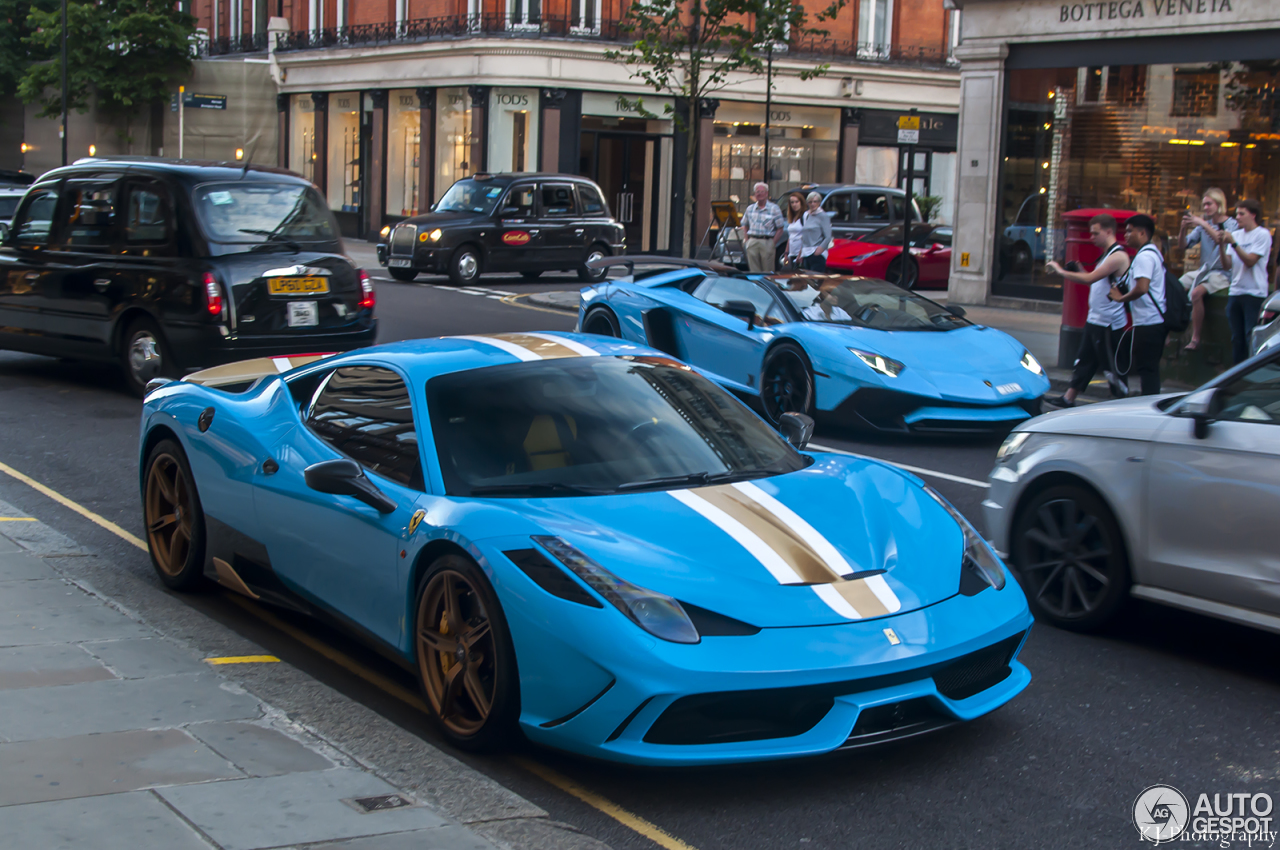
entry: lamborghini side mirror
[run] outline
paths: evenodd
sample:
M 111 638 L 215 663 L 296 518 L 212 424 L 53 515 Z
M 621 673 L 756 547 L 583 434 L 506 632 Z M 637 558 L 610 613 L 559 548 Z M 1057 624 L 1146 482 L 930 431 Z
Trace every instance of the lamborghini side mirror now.
M 726 302 L 721 308 L 725 312 L 733 316 L 744 319 L 747 323 L 749 330 L 753 328 L 756 311 L 755 307 L 750 301 L 742 300 L 734 300 Z

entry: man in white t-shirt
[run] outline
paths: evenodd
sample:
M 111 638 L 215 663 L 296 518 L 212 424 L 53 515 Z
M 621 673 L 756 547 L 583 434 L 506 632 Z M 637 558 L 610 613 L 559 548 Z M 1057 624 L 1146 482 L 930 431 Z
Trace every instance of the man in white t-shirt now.
M 1270 232 L 1262 224 L 1261 205 L 1252 200 L 1241 200 L 1237 205 L 1236 219 L 1240 226 L 1239 230 L 1224 235 L 1224 241 L 1233 251 L 1230 288 L 1228 292 L 1227 314 L 1231 329 L 1234 364 L 1242 362 L 1249 357 L 1249 335 L 1257 324 L 1262 305 L 1268 293 L 1267 263 L 1271 253 L 1272 239 Z
M 1127 280 L 1127 293 L 1116 285 L 1110 290 L 1109 297 L 1116 302 L 1127 306 L 1133 323 L 1129 362 L 1129 374 L 1139 376 L 1142 395 L 1160 394 L 1159 368 L 1167 334 L 1164 316 L 1167 309 L 1166 303 L 1164 261 L 1160 251 L 1153 242 L 1155 221 L 1145 214 L 1136 214 L 1126 221 L 1126 244 L 1137 251 L 1131 262 Z M 1125 362 L 1125 347 L 1122 342 L 1117 360 Z

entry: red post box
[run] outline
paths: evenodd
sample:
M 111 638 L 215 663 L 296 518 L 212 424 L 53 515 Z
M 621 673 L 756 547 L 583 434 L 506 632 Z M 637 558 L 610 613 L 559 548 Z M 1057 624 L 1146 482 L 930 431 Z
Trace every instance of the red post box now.
M 1063 266 L 1076 260 L 1087 270 L 1092 270 L 1101 257 L 1101 252 L 1089 238 L 1089 221 L 1093 216 L 1105 213 L 1111 215 L 1117 222 L 1117 239 L 1124 245 L 1124 226 L 1126 221 L 1138 212 L 1131 210 L 1101 209 L 1078 209 L 1063 213 L 1065 232 Z M 1073 368 L 1087 316 L 1089 286 L 1064 280 L 1058 366 L 1062 368 Z M 1126 251 L 1132 256 L 1136 252 L 1126 247 Z

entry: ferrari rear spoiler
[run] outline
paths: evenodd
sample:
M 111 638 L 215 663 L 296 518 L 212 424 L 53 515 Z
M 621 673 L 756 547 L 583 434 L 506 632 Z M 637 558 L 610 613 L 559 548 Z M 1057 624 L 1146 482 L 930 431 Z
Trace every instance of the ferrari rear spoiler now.
M 722 274 L 741 275 L 741 271 L 734 267 L 706 260 L 689 259 L 662 255 L 622 255 L 606 257 L 586 262 L 587 267 L 595 269 L 605 269 L 615 267 L 624 267 L 629 275 L 634 275 L 635 266 L 665 266 L 675 268 L 698 268 Z

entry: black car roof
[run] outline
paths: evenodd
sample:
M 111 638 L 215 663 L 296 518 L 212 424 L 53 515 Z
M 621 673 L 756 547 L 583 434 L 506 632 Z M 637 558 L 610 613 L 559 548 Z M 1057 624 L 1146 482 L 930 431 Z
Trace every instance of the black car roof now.
M 40 177 L 41 182 L 49 179 L 119 170 L 135 174 L 164 175 L 173 178 L 189 187 L 210 182 L 246 180 L 269 182 L 287 182 L 310 185 L 310 181 L 291 171 L 271 166 L 232 162 L 135 156 L 108 156 L 81 159 L 70 165 L 51 170 Z
M 865 184 L 848 184 L 829 183 L 825 184 L 804 184 L 787 189 L 782 194 L 789 194 L 793 192 L 804 192 L 817 191 L 824 195 L 837 190 L 879 191 L 891 194 L 904 195 L 904 190 L 893 187 L 888 187 Z
M 518 180 L 529 179 L 551 179 L 595 184 L 590 179 L 578 175 L 550 172 L 517 172 L 515 173 L 483 173 L 473 174 L 461 179 L 470 179 L 480 182 L 490 182 L 500 185 L 508 185 Z

